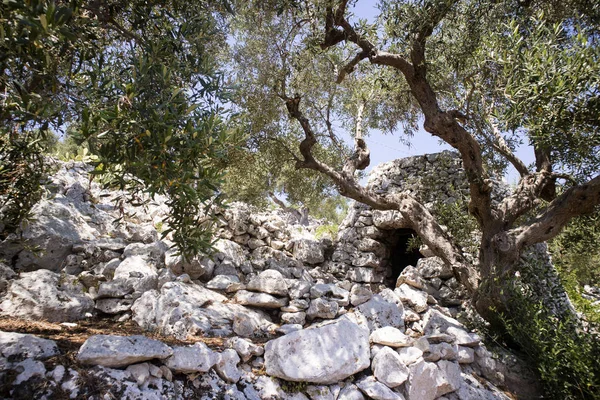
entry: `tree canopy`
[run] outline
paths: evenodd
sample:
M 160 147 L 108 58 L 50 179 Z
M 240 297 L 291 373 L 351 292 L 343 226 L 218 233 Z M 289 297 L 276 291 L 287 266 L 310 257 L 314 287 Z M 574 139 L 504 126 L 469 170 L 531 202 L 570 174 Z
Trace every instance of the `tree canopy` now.
M 223 105 L 227 100 L 215 54 L 225 40 L 225 18 L 229 6 L 227 2 L 143 1 L 11 1 L 0 4 L 0 90 L 3 94 L 0 111 L 2 144 L 0 195 L 13 202 L 3 208 L 2 219 L 8 221 L 4 235 L 12 231 L 36 199 L 31 190 L 39 185 L 39 174 L 44 167 L 39 150 L 29 147 L 26 153 L 19 150 L 50 130 L 70 132 L 81 141 L 85 140 L 96 160 L 95 174 L 103 175 L 131 193 L 127 201 L 139 201 L 139 192 L 167 195 L 171 213 L 167 223 L 173 231 L 173 239 L 184 254 L 190 255 L 211 246 L 209 224 L 203 211 L 218 199 L 220 182 L 228 151 L 237 143 L 236 131 L 225 126 Z M 25 185 L 18 169 L 30 168 L 39 172 Z

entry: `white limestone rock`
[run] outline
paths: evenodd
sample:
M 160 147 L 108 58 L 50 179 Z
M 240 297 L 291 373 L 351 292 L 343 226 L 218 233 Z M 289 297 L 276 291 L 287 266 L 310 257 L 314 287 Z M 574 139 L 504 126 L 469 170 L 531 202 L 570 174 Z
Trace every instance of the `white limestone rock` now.
M 239 381 L 242 375 L 238 367 L 240 360 L 238 353 L 233 349 L 226 349 L 220 353 L 219 358 L 215 365 L 215 370 L 220 377 L 224 380 L 230 383 L 235 383 Z
M 424 352 L 419 349 L 415 347 L 404 347 L 399 349 L 398 347 L 397 352 L 401 360 L 404 365 L 408 366 L 422 359 L 423 353 Z
M 346 306 L 350 303 L 349 298 L 350 293 L 346 290 L 333 284 L 316 284 L 311 287 L 310 291 L 310 295 L 311 299 L 326 297 L 337 302 L 341 306 Z
M 287 313 L 282 313 L 280 317 L 282 322 L 286 324 L 295 324 L 304 325 L 306 321 L 306 313 L 304 312 L 285 312 Z
M 260 311 L 248 309 L 238 304 L 228 303 L 226 297 L 216 292 L 207 289 L 200 285 L 194 283 L 168 282 L 159 291 L 148 291 L 132 305 L 132 319 L 145 329 L 159 331 L 165 335 L 171 335 L 184 340 L 188 335 L 221 336 L 228 336 L 232 334 L 234 319 L 237 314 L 244 313 L 257 320 L 261 320 L 266 324 L 270 324 L 269 317 Z
M 395 210 L 387 210 L 383 211 L 379 210 L 374 210 L 372 214 L 373 224 L 378 228 L 388 230 L 393 229 L 397 229 L 406 228 L 409 226 L 406 220 L 402 216 L 399 211 Z
M 239 266 L 246 260 L 246 256 L 243 248 L 238 244 L 232 241 L 225 239 L 219 239 L 214 246 L 217 251 L 214 256 L 214 258 L 220 261 L 227 260 L 233 263 L 234 266 Z
M 206 346 L 203 342 L 198 342 L 190 346 L 177 346 L 173 348 L 171 357 L 167 358 L 164 362 L 168 368 L 176 372 L 187 373 L 206 372 L 216 364 L 219 360 L 219 355 Z
M 451 268 L 444 263 L 441 258 L 437 257 L 430 257 L 424 258 L 418 260 L 416 267 L 420 273 L 423 277 L 429 279 L 433 278 L 448 279 L 454 276 Z
M 475 360 L 475 353 L 474 349 L 466 347 L 460 346 L 458 346 L 457 356 L 456 359 L 459 364 L 469 364 L 474 362 Z
M 321 385 L 321 386 L 310 385 L 306 387 L 306 392 L 308 396 L 309 396 L 311 400 L 335 400 L 334 394 L 332 393 L 330 387 L 326 386 Z
M 20 371 L 12 383 L 12 385 L 19 385 L 24 382 L 36 376 L 41 377 L 45 377 L 46 371 L 44 364 L 40 361 L 33 360 L 28 358 L 24 360 L 13 365 L 12 369 L 16 371 Z
M 332 300 L 330 301 L 323 298 L 316 298 L 311 301 L 308 309 L 305 315 L 311 320 L 317 318 L 330 319 L 335 318 L 339 310 L 339 306 L 337 302 Z
M 292 299 L 298 299 L 302 298 L 309 293 L 311 286 L 312 286 L 310 282 L 302 280 L 297 280 L 292 282 L 289 286 L 289 297 Z
M 0 331 L 0 354 L 3 358 L 18 361 L 30 358 L 37 360 L 42 360 L 59 354 L 59 350 L 55 342 L 51 340 L 40 338 L 36 336 L 28 334 L 22 334 L 14 332 L 6 332 Z
M 399 354 L 397 353 L 389 347 L 384 347 L 379 350 L 373 359 L 372 366 L 373 374 L 378 381 L 381 382 L 390 388 L 393 388 L 399 386 L 407 380 L 409 375 L 409 371 Z
M 83 285 L 75 281 L 75 277 L 69 276 L 63 276 L 48 270 L 39 270 L 30 272 L 22 273 L 18 279 L 12 281 L 5 295 L 0 303 L 0 315 L 30 319 L 41 319 L 53 322 L 67 322 L 76 321 L 85 317 L 85 314 L 91 312 L 94 306 L 93 301 L 83 291 Z
M 129 372 L 131 376 L 138 386 L 143 386 L 147 382 L 150 377 L 150 369 L 148 363 L 142 363 L 130 365 L 126 368 L 126 372 Z
M 264 350 L 263 347 L 255 345 L 251 341 L 247 339 L 243 339 L 239 337 L 234 337 L 226 340 L 225 346 L 233 349 L 237 351 L 243 362 L 247 362 L 254 356 L 260 356 L 264 354 Z
M 350 302 L 353 306 L 357 306 L 366 302 L 370 299 L 373 295 L 372 291 L 368 288 L 359 284 L 355 284 L 351 289 L 350 294 Z
M 334 322 L 291 333 L 277 339 L 269 341 L 265 347 L 265 365 L 267 374 L 287 380 L 325 384 L 335 383 L 369 367 L 370 363 L 370 355 L 368 339 L 368 331 L 346 318 L 341 318 Z
M 356 382 L 356 384 L 360 390 L 364 392 L 370 399 L 381 400 L 404 400 L 404 397 L 399 393 L 393 391 L 385 385 L 379 382 L 372 376 L 368 376 Z
M 459 389 L 462 384 L 462 379 L 460 373 L 460 368 L 457 363 L 446 361 L 440 361 L 437 363 L 433 363 L 421 361 L 409 366 L 410 374 L 407 386 L 408 400 L 433 400 L 443 395 Z
M 244 305 L 252 306 L 262 308 L 275 309 L 283 307 L 288 304 L 288 298 L 278 298 L 266 293 L 256 293 L 243 290 L 238 291 L 234 297 L 235 302 L 239 304 Z
M 239 336 L 247 338 L 258 337 L 262 337 L 274 326 L 264 315 L 257 312 L 248 312 L 241 310 L 234 315 L 232 328 L 235 333 Z
M 401 302 L 393 292 L 389 289 L 385 289 L 385 290 L 374 296 L 367 302 L 357 307 L 356 310 L 366 317 L 371 330 L 387 326 L 392 326 L 404 331 L 404 309 Z
M 101 299 L 97 300 L 95 304 L 95 308 L 107 314 L 118 314 L 127 311 L 131 309 L 133 303 L 133 299 L 123 299 L 110 298 L 106 299 Z
M 403 283 L 398 287 L 394 291 L 403 302 L 407 302 L 415 311 L 419 313 L 424 311 L 428 309 L 427 299 L 428 295 L 425 291 L 419 290 L 405 283 Z
M 370 336 L 370 342 L 384 345 L 396 348 L 399 347 L 405 347 L 410 346 L 413 341 L 413 339 L 407 336 L 398 329 L 391 326 L 385 326 L 387 327 L 380 328 L 373 331 Z
M 481 342 L 481 338 L 477 334 L 468 332 L 464 326 L 454 318 L 449 317 L 434 309 L 430 309 L 425 315 L 423 319 L 424 332 L 428 335 L 441 333 L 451 335 L 454 337 L 454 344 L 470 347 L 475 347 Z
M 294 241 L 294 245 L 292 253 L 296 259 L 304 263 L 311 264 L 318 264 L 324 262 L 324 251 L 323 247 L 320 242 L 314 240 L 308 239 L 297 239 Z
M 261 292 L 279 296 L 288 296 L 288 285 L 280 271 L 269 269 L 264 271 L 263 271 L 257 276 L 253 278 L 248 282 L 247 287 L 248 290 Z
M 358 388 L 356 385 L 349 383 L 344 386 L 341 390 L 337 399 L 338 400 L 365 400 L 365 398 L 363 394 Z
M 71 253 L 73 244 L 86 240 L 90 241 L 101 235 L 99 231 L 85 222 L 83 218 L 86 211 L 92 211 L 88 204 L 82 201 L 75 201 L 60 194 L 51 199 L 42 199 L 32 208 L 30 222 L 26 224 L 20 236 L 25 245 L 6 243 L 0 250 L 0 259 L 15 259 L 15 269 L 22 271 L 31 271 L 40 269 L 58 272 L 62 268 L 67 257 Z M 36 248 L 44 251 L 35 251 Z
M 400 287 L 403 284 L 407 284 L 411 286 L 416 289 L 422 290 L 426 286 L 418 270 L 413 266 L 408 265 L 404 268 L 398 278 L 396 283 L 396 287 Z
M 236 275 L 217 275 L 210 280 L 206 285 L 207 288 L 215 290 L 223 290 L 228 292 L 232 292 L 241 289 L 242 285 L 239 279 Z
M 121 367 L 153 359 L 163 359 L 172 355 L 173 351 L 170 347 L 159 341 L 138 335 L 130 336 L 94 335 L 87 339 L 78 352 L 77 359 L 81 363 L 89 365 L 99 365 L 107 367 Z

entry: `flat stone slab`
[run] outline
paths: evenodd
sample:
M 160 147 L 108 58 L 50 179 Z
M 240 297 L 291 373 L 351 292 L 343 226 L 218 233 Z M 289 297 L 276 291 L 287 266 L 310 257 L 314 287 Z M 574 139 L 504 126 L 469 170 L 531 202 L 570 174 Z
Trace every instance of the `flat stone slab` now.
M 45 359 L 53 356 L 59 354 L 58 347 L 54 341 L 37 337 L 29 334 L 23 334 L 12 332 L 6 332 L 0 331 L 0 355 L 5 358 L 11 361 L 21 361 L 27 358 L 41 359 Z
M 170 347 L 163 343 L 140 335 L 129 336 L 95 335 L 87 339 L 80 349 L 77 356 L 78 361 L 84 364 L 93 365 L 99 365 L 107 367 L 122 367 L 141 362 L 153 359 L 163 359 L 172 355 L 173 351 Z
M 346 318 L 341 318 L 335 322 L 291 333 L 267 343 L 265 347 L 265 365 L 267 374 L 290 381 L 295 381 L 328 384 L 335 383 L 369 367 L 370 361 L 369 331 Z

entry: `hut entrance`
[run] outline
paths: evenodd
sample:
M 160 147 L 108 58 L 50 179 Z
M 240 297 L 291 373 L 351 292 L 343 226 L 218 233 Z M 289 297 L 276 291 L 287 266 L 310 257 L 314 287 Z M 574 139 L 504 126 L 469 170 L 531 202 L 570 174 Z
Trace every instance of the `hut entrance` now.
M 389 287 L 394 288 L 397 280 L 399 276 L 406 266 L 410 265 L 415 266 L 418 260 L 423 257 L 417 248 L 411 247 L 411 243 L 417 238 L 416 232 L 411 229 L 399 229 L 395 231 L 394 236 L 396 236 L 395 245 L 391 246 L 391 251 L 389 268 L 391 269 L 391 274 L 389 283 Z

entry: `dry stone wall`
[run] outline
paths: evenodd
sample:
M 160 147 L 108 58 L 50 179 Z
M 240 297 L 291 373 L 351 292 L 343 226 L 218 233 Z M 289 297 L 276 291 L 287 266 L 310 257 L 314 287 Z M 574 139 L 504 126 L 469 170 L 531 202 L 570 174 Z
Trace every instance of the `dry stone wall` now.
M 220 213 L 215 254 L 184 261 L 170 247 L 170 241 L 158 239 L 167 210 L 162 201 L 149 202 L 144 209 L 116 208 L 112 202 L 120 193 L 105 191 L 90 181 L 84 164 L 64 163 L 53 178 L 52 195 L 35 207 L 36 217 L 25 229 L 24 241 L 14 236 L 0 245 L 5 263 L 0 265 L 0 316 L 55 321 L 66 329 L 75 329 L 80 319 L 130 321 L 157 335 L 153 339 L 143 336 L 91 335 L 76 354 L 77 364 L 57 363 L 55 357 L 54 343 L 34 336 L 0 332 L 0 380 L 14 379 L 11 384 L 0 386 L 0 397 L 51 398 L 58 395 L 87 398 L 93 394 L 85 382 L 93 381 L 106 397 L 131 399 L 196 398 L 267 399 L 394 399 L 425 400 L 508 399 L 498 386 L 514 384 L 520 390 L 529 385 L 514 358 L 499 358 L 487 350 L 480 337 L 455 318 L 461 306 L 459 286 L 441 261 L 428 256 L 405 268 L 391 288 L 386 286 L 386 264 L 399 227 L 382 226 L 380 215 L 356 204 L 343 225 L 338 242 L 314 237 L 315 225 L 296 225 L 280 212 L 260 212 L 244 204 L 235 204 Z M 398 186 L 394 167 L 379 175 L 390 182 L 387 189 Z M 223 338 L 222 346 L 206 346 L 207 337 Z M 193 344 L 169 344 L 169 338 L 197 342 Z M 114 218 L 126 215 L 124 225 L 114 225 Z M 435 175 L 427 160 L 423 169 Z

